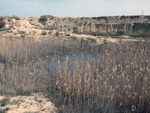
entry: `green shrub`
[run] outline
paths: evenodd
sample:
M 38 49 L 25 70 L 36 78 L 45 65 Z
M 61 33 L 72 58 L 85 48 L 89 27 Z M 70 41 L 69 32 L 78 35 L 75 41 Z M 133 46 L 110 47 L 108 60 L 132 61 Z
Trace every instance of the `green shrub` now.
M 44 16 L 42 16 L 39 18 L 39 22 L 42 23 L 46 22 L 47 20 L 48 19 Z
M 42 35 L 46 35 L 47 34 L 46 31 L 44 31 L 40 34 Z
M 20 17 L 13 15 L 12 18 L 17 20 L 21 20 Z
M 5 22 L 3 21 L 4 19 L 4 17 L 0 17 L 0 28 L 4 27 L 5 26 Z
M 5 26 L 5 22 L 1 21 L 0 22 L 0 28 L 3 28 Z
M 0 101 L 0 106 L 4 107 L 5 106 L 6 106 L 9 100 L 8 98 L 4 99 Z
M 59 33 L 57 32 L 54 34 L 57 36 L 59 36 Z
M 73 33 L 78 33 L 78 28 L 77 27 L 73 27 Z
M 0 17 L 0 21 L 3 21 L 4 19 L 4 17 Z
M 124 33 L 124 31 L 118 31 L 117 34 L 119 35 L 123 35 Z

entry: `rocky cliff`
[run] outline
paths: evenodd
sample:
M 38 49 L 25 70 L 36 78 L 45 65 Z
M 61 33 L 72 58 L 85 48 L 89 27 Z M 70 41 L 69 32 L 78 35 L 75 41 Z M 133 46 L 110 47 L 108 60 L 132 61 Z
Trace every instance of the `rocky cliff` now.
M 92 24 L 82 25 L 78 27 L 75 27 L 73 31 L 75 33 L 84 34 L 99 35 L 124 35 L 139 36 L 150 36 L 150 23 L 123 23 L 115 24 L 111 23 L 113 24 Z
M 76 33 L 83 34 L 100 35 L 123 35 L 140 36 L 150 36 L 150 16 L 122 16 L 120 17 L 95 17 L 95 18 L 93 17 L 91 22 L 89 23 L 80 24 L 79 26 L 73 28 L 73 32 Z M 95 22 L 92 21 L 95 20 Z

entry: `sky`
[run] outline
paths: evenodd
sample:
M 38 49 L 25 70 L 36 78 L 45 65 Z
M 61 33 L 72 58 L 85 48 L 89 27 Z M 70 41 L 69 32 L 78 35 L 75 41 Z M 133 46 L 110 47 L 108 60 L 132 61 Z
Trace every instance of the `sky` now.
M 0 16 L 11 16 L 13 15 L 21 17 L 39 17 L 42 15 L 51 15 L 59 17 L 89 17 L 108 16 L 113 16 L 132 15 L 141 15 L 143 10 L 143 14 L 146 15 L 150 15 L 150 0 L 0 0 Z

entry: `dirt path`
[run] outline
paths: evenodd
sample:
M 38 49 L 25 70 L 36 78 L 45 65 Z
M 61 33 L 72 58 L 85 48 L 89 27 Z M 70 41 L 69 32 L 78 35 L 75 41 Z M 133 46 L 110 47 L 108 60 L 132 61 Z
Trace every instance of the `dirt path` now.
M 48 98 L 46 98 L 41 94 L 33 94 L 30 96 L 24 96 L 8 97 L 0 96 L 0 113 L 2 112 L 3 113 L 3 112 L 10 113 L 56 113 L 57 110 L 53 103 L 50 102 Z

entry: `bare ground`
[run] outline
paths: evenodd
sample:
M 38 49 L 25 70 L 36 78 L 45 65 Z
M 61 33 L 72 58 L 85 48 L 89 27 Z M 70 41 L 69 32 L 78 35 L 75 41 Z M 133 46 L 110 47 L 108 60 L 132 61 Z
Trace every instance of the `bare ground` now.
M 42 94 L 33 94 L 30 96 L 22 96 L 8 97 L 0 96 L 0 113 L 2 112 L 3 113 L 3 112 L 10 113 L 56 113 L 57 110 L 53 103 L 49 101 L 49 99 L 44 97 Z

